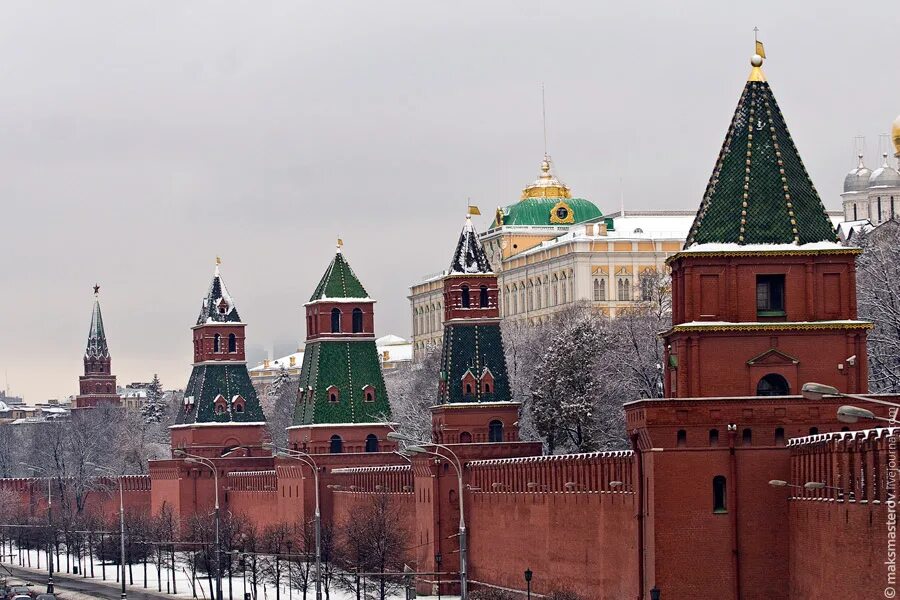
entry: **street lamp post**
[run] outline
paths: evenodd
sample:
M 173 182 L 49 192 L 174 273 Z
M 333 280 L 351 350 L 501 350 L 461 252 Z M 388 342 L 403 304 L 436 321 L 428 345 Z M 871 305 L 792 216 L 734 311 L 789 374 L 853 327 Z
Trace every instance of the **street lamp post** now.
M 47 511 L 48 515 L 48 538 L 47 559 L 48 569 L 47 594 L 54 594 L 53 571 L 53 548 L 56 537 L 52 522 L 52 505 L 51 478 L 46 470 L 40 467 L 29 465 L 23 463 L 21 464 L 30 470 L 43 473 L 47 479 L 48 505 Z
M 839 421 L 847 423 L 855 423 L 860 419 L 885 421 L 892 424 L 896 424 L 900 404 L 862 395 L 842 393 L 835 387 L 813 382 L 804 383 L 801 390 L 802 395 L 805 399 L 819 401 L 826 395 L 837 396 L 890 407 L 894 409 L 890 418 L 876 416 L 871 411 L 853 406 L 841 406 L 837 413 Z
M 220 536 L 220 515 L 218 473 L 216 466 L 210 459 L 190 454 L 185 451 L 177 448 L 174 452 L 175 457 L 182 457 L 188 462 L 202 465 L 210 468 L 214 476 L 215 498 L 214 516 L 215 522 L 215 539 L 216 577 L 216 600 L 223 600 L 222 581 L 221 577 Z
M 125 563 L 126 559 L 125 546 L 125 532 L 124 507 L 123 476 L 116 474 L 111 468 L 90 462 L 85 463 L 93 467 L 98 471 L 118 480 L 119 493 L 120 497 L 120 508 L 119 512 L 120 520 L 120 552 L 121 582 L 121 597 L 123 600 L 127 598 L 125 577 L 126 579 L 126 570 Z
M 317 464 L 314 458 L 309 454 L 300 450 L 280 449 L 273 444 L 264 444 L 264 448 L 270 449 L 274 451 L 276 456 L 294 459 L 308 466 L 312 471 L 314 476 L 315 498 L 314 526 L 315 530 L 316 556 L 316 600 L 322 600 L 321 573 L 321 525 L 319 472 Z
M 524 571 L 524 577 L 526 582 L 527 590 L 527 600 L 531 600 L 531 581 L 533 576 L 533 572 L 529 568 Z
M 419 454 L 429 454 L 447 460 L 454 466 L 458 477 L 458 498 L 460 517 L 459 523 L 460 587 L 460 600 L 468 600 L 467 563 L 467 533 L 464 512 L 464 505 L 463 466 L 458 456 L 450 448 L 445 445 L 432 442 L 421 441 L 395 432 L 388 432 L 387 439 L 408 442 L 416 445 L 406 447 L 407 452 Z M 425 449 L 428 444 L 449 453 L 451 457 Z

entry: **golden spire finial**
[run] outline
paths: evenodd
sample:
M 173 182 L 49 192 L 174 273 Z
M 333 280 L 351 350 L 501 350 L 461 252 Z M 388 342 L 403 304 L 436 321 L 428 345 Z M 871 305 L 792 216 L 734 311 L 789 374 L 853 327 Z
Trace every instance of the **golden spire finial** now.
M 766 57 L 765 50 L 762 42 L 758 38 L 758 27 L 754 27 L 755 45 L 755 52 L 752 56 L 750 62 L 752 67 L 751 72 L 748 78 L 748 81 L 758 81 L 762 82 L 766 81 L 765 75 L 762 73 L 761 67 Z
M 556 177 L 552 171 L 552 161 L 549 154 L 545 154 L 540 167 L 541 173 L 535 181 L 524 189 L 521 198 L 523 200 L 530 198 L 567 198 L 571 197 L 569 188 Z
M 342 253 L 343 239 L 339 236 L 338 235 L 336 245 L 337 253 Z

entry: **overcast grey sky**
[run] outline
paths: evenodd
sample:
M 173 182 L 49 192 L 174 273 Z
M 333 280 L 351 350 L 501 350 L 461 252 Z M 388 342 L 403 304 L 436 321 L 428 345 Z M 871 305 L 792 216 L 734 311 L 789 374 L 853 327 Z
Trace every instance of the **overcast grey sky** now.
M 447 265 L 469 195 L 483 210 L 482 229 L 497 205 L 516 201 L 522 187 L 536 176 L 542 153 L 540 83 L 546 86 L 551 153 L 560 178 L 607 213 L 618 209 L 621 177 L 629 209 L 696 209 L 747 75 L 755 24 L 770 56 L 764 68 L 814 181 L 829 207 L 838 207 L 842 176 L 852 165 L 852 137 L 867 135 L 869 164 L 877 162 L 878 139 L 900 111 L 896 40 L 899 22 L 896 2 L 576 2 L 552 1 L 164 2 L 28 2 L 0 3 L 0 261 L 4 294 L 0 294 L 0 368 L 8 372 L 10 387 L 32 403 L 76 392 L 95 281 L 99 283 L 115 373 L 121 383 L 148 379 L 157 371 L 167 387 L 184 387 L 191 364 L 190 332 L 217 256 L 247 328 L 250 345 L 304 337 L 302 307 L 332 256 L 336 235 L 343 236 L 346 256 L 376 300 L 376 330 L 409 336 L 408 284 Z

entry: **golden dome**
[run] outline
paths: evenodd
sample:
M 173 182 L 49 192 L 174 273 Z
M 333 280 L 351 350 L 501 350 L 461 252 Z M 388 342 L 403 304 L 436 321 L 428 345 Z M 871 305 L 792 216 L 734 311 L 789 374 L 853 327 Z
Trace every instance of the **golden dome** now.
M 895 151 L 895 155 L 900 159 L 900 116 L 898 116 L 893 123 L 892 128 L 891 138 L 892 138 Z
M 552 173 L 551 160 L 549 155 L 545 155 L 544 159 L 541 164 L 541 174 L 538 179 L 524 189 L 521 198 L 523 200 L 530 198 L 571 198 L 570 189 L 563 183 Z

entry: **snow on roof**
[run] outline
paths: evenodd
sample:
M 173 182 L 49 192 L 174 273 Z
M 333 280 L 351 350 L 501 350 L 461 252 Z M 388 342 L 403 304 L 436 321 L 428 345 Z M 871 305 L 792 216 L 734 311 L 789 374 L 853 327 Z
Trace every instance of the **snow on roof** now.
M 661 239 L 684 241 L 693 221 L 693 215 L 676 213 L 659 215 L 638 213 L 633 216 L 613 217 L 614 229 L 610 229 L 603 235 L 600 223 L 587 223 L 571 227 L 567 233 L 542 243 L 530 249 L 509 257 L 515 259 L 563 244 L 584 241 L 663 240 Z
M 376 345 L 380 347 L 382 346 L 395 345 L 405 344 L 409 344 L 409 341 L 399 336 L 391 334 L 389 334 L 376 339 Z
M 259 372 L 272 369 L 300 367 L 303 361 L 304 351 L 299 349 L 297 352 L 274 360 L 269 360 L 267 366 L 265 361 L 249 369 L 250 372 Z M 292 356 L 294 360 L 292 365 L 291 361 Z
M 680 254 L 736 252 L 771 252 L 778 253 L 800 251 L 816 251 L 847 250 L 847 248 L 838 242 L 819 241 L 803 244 L 786 243 L 782 244 L 752 244 L 720 243 L 719 242 L 696 244 L 680 252 Z

